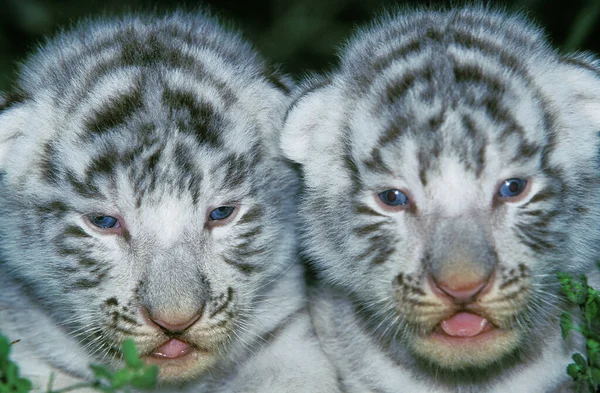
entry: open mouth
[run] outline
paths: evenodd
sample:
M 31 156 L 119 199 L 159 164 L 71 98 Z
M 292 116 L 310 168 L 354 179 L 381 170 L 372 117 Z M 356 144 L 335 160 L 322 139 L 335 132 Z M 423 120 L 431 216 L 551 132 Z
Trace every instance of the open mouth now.
M 440 327 L 445 334 L 451 337 L 474 337 L 495 328 L 485 318 L 479 315 L 467 312 L 460 312 L 441 322 Z
M 454 342 L 456 343 L 470 341 L 476 341 L 483 339 L 490 338 L 503 331 L 497 328 L 484 317 L 480 315 L 465 311 L 457 313 L 442 321 L 434 331 L 430 337 L 440 339 L 449 342 Z
M 191 345 L 183 341 L 176 339 L 170 339 L 152 352 L 150 356 L 156 359 L 161 359 L 166 360 L 182 358 L 191 352 L 195 350 Z
M 448 369 L 456 370 L 474 367 L 480 368 L 489 366 L 499 359 L 513 351 L 519 341 L 517 332 L 512 329 L 505 329 L 498 326 L 487 317 L 473 311 L 461 310 L 439 322 L 432 332 L 416 340 L 413 349 L 416 353 L 431 362 Z
M 183 382 L 197 377 L 201 375 L 218 360 L 212 350 L 200 347 L 195 343 L 190 343 L 181 339 L 175 338 L 171 338 L 154 349 L 142 358 L 148 364 L 159 366 L 159 376 L 161 381 L 166 382 Z

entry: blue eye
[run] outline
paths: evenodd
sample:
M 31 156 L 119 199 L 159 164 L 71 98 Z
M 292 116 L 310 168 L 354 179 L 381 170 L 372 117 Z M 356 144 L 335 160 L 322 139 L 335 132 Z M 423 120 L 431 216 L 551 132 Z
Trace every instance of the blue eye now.
M 110 216 L 100 215 L 90 215 L 89 218 L 90 222 L 94 225 L 100 228 L 104 229 L 108 229 L 117 227 L 119 222 L 116 218 Z
M 515 178 L 511 179 L 508 179 L 503 182 L 499 189 L 498 193 L 499 197 L 506 198 L 515 197 L 521 194 L 524 190 L 527 184 L 527 180 Z
M 392 206 L 402 206 L 407 205 L 409 201 L 407 195 L 402 192 L 398 190 L 394 189 L 390 189 L 378 194 L 382 202 L 387 205 Z
M 211 220 L 221 220 L 225 219 L 231 215 L 235 209 L 235 207 L 229 206 L 222 206 L 215 209 L 211 212 L 209 216 Z

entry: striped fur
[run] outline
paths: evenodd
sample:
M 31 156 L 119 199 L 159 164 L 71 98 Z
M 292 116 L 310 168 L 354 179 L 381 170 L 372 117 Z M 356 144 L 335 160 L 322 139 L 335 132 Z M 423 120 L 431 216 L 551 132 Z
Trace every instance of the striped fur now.
M 301 209 L 305 250 L 321 282 L 314 290 L 313 315 L 323 345 L 336 365 L 344 392 L 547 392 L 570 386 L 565 370 L 577 343 L 560 338 L 558 319 L 563 304 L 555 275 L 559 270 L 574 274 L 586 273 L 599 283 L 592 266 L 599 255 L 599 198 L 600 63 L 590 55 L 561 56 L 549 46 L 542 32 L 522 18 L 482 8 L 463 8 L 447 11 L 419 10 L 390 15 L 357 33 L 342 51 L 340 67 L 329 75 L 310 79 L 296 96 L 287 117 L 281 144 L 287 157 L 302 165 L 305 185 Z M 495 330 L 472 339 L 449 339 L 442 325 L 461 312 L 483 316 Z M 405 192 L 410 202 L 403 208 L 390 208 L 378 195 L 388 189 Z M 527 179 L 527 186 L 519 197 L 499 196 L 503 180 Z M 475 295 L 451 297 L 449 290 L 461 291 L 472 283 L 482 284 Z
M 328 365 L 317 346 L 306 310 L 302 268 L 296 263 L 294 225 L 296 175 L 279 157 L 278 137 L 288 100 L 290 83 L 261 60 L 245 42 L 202 15 L 177 13 L 165 17 L 135 16 L 85 23 L 47 43 L 23 65 L 16 92 L 3 98 L 0 119 L 0 275 L 0 330 L 18 342 L 12 350 L 24 373 L 43 389 L 52 371 L 57 373 L 55 388 L 90 376 L 87 364 L 102 362 L 116 368 L 121 363 L 120 344 L 131 336 L 146 359 L 159 364 L 164 391 L 217 392 L 303 392 L 328 391 Z M 160 362 L 150 354 L 173 337 L 191 345 L 196 350 L 182 361 Z M 101 229 L 90 222 L 89 215 L 118 217 L 120 228 Z M 228 219 L 211 222 L 209 214 L 222 205 L 236 208 Z M 179 326 L 200 316 L 189 329 L 162 329 L 149 318 Z

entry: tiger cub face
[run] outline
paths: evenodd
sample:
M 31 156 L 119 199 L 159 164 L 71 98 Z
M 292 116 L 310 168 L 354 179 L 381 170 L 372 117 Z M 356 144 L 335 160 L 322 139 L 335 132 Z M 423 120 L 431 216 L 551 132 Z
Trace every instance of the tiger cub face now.
M 95 360 L 115 366 L 120 363 L 120 345 L 127 338 L 132 336 L 146 362 L 159 364 L 162 381 L 185 381 L 204 373 L 213 364 L 230 356 L 229 348 L 250 344 L 265 327 L 254 311 L 272 282 L 291 264 L 294 241 L 289 226 L 291 206 L 280 190 L 294 189 L 294 176 L 279 163 L 276 136 L 287 101 L 283 86 L 240 38 L 201 16 L 176 14 L 163 18 L 135 17 L 84 25 L 53 40 L 24 64 L 16 98 L 0 114 L 0 210 L 2 215 L 0 272 L 19 284 L 28 300 L 40 306 L 77 346 L 78 353 L 62 357 L 51 352 L 42 355 L 60 367 L 77 372 Z
M 503 360 L 527 357 L 544 343 L 544 333 L 560 315 L 556 272 L 561 271 L 578 274 L 588 271 L 598 253 L 598 228 L 600 81 L 595 60 L 587 58 L 562 58 L 549 48 L 540 32 L 514 17 L 465 9 L 448 12 L 419 12 L 385 19 L 358 33 L 343 50 L 340 68 L 328 77 L 307 82 L 288 115 L 282 145 L 288 157 L 302 164 L 306 186 L 301 208 L 306 250 L 322 280 L 353 298 L 367 328 L 393 354 L 407 353 L 426 367 L 454 371 L 491 367 Z

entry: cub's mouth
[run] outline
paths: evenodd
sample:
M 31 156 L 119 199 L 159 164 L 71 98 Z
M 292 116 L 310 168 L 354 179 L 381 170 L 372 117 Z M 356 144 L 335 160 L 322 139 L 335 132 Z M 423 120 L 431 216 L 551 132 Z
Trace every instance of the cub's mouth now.
M 440 322 L 433 333 L 434 337 L 440 336 L 446 339 L 453 340 L 457 340 L 457 344 L 462 340 L 469 339 L 474 340 L 479 339 L 498 329 L 484 317 L 474 313 L 470 312 L 461 311 Z
M 171 338 L 153 350 L 142 358 L 146 364 L 157 365 L 159 368 L 159 374 L 161 382 L 181 382 L 192 379 L 199 376 L 215 363 L 217 357 L 209 351 L 187 342 L 180 339 Z
M 513 330 L 508 330 L 497 326 L 485 317 L 472 311 L 459 311 L 438 323 L 430 332 L 417 337 L 412 346 L 414 351 L 431 362 L 448 369 L 481 368 L 486 367 L 512 351 L 519 345 L 519 334 Z
M 159 347 L 154 350 L 150 356 L 160 360 L 173 359 L 177 359 L 187 355 L 196 349 L 193 346 L 183 341 L 176 339 L 170 339 Z

